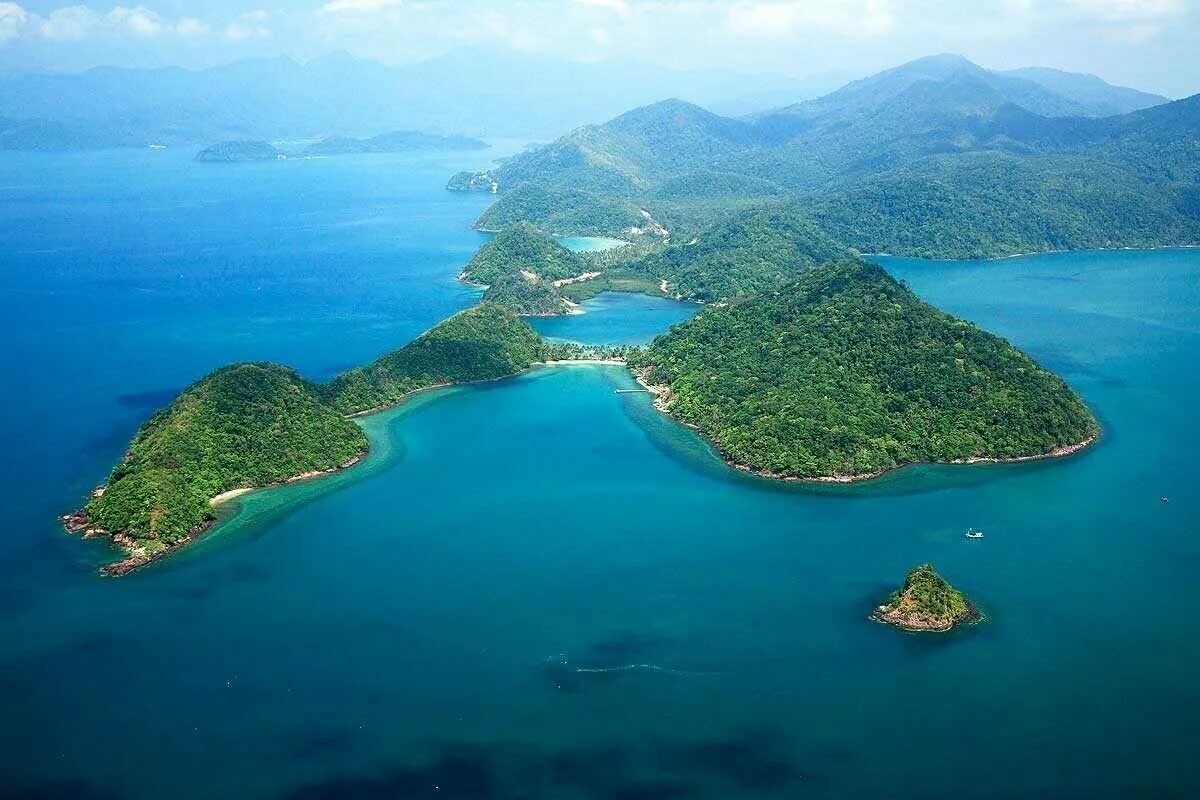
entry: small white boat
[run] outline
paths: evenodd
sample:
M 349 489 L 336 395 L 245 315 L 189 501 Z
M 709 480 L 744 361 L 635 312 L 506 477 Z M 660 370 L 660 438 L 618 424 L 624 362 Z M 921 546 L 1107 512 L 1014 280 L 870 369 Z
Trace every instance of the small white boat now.
M 971 539 L 979 539 L 984 538 L 984 533 L 980 531 L 973 528 L 969 528 L 967 532 L 965 533 L 965 537 Z

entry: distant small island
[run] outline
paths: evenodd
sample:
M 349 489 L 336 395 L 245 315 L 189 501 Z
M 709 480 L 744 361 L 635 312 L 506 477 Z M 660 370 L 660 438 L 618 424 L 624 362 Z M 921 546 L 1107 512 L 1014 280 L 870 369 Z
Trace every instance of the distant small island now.
M 337 136 L 327 137 L 300 149 L 283 149 L 265 141 L 245 140 L 231 140 L 216 143 L 199 151 L 195 161 L 214 163 L 258 162 L 294 158 L 314 158 L 353 154 L 379 154 L 418 151 L 487 149 L 489 145 L 481 140 L 469 137 L 436 135 L 413 131 L 394 131 L 367 138 Z
M 981 615 L 960 590 L 954 588 L 936 572 L 931 564 L 922 564 L 909 572 L 901 589 L 894 593 L 888 601 L 878 607 L 871 617 L 877 621 L 909 631 L 934 632 L 945 632 L 961 624 L 975 622 L 981 619 Z
M 247 141 L 231 140 L 214 144 L 200 151 L 194 159 L 199 162 L 214 163 L 232 163 L 269 161 L 287 159 L 287 153 L 264 141 Z
M 305 148 L 301 154 L 308 156 L 327 156 L 347 154 L 380 153 L 393 153 L 413 151 L 450 150 L 475 150 L 486 149 L 490 146 L 484 141 L 472 137 L 436 135 L 415 131 L 394 131 L 367 138 L 356 138 L 340 136 L 328 137 Z

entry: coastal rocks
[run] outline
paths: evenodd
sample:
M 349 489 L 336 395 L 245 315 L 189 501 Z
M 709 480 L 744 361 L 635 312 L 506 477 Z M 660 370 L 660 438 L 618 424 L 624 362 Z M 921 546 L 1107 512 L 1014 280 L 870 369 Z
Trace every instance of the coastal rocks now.
M 931 564 L 922 564 L 909 572 L 901 589 L 893 594 L 887 602 L 877 607 L 871 618 L 876 621 L 910 631 L 927 632 L 946 632 L 960 624 L 978 622 L 982 616 L 960 591 L 956 590 L 935 571 Z

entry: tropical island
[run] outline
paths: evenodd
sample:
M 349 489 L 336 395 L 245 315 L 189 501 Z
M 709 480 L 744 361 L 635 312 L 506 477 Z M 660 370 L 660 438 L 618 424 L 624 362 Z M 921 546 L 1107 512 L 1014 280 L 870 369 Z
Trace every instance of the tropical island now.
M 195 161 L 213 163 L 231 163 L 326 157 L 353 154 L 379 154 L 442 150 L 477 150 L 489 148 L 487 143 L 473 137 L 435 135 L 414 131 L 393 131 L 366 138 L 335 136 L 326 137 L 304 147 L 283 149 L 265 141 L 235 140 L 222 141 L 206 147 L 197 154 Z
M 851 258 L 818 264 L 803 259 L 766 283 L 776 287 L 733 302 L 720 301 L 655 340 L 648 348 L 606 349 L 547 343 L 507 306 L 487 300 L 444 321 L 407 345 L 322 384 L 307 381 L 290 368 L 268 363 L 233 364 L 202 378 L 144 424 L 109 477 L 81 509 L 62 518 L 69 531 L 111 538 L 127 555 L 102 572 L 120 576 L 188 544 L 214 523 L 216 503 L 243 491 L 310 478 L 354 466 L 370 445 L 352 418 L 391 407 L 424 389 L 505 378 L 544 362 L 584 359 L 628 364 L 655 394 L 657 407 L 707 436 L 730 463 L 771 477 L 825 481 L 857 480 L 909 463 L 1020 460 L 1069 454 L 1095 439 L 1098 428 L 1086 408 L 1064 383 L 1002 340 L 928 306 L 874 265 Z M 579 266 L 527 230 L 505 237 L 464 272 L 505 285 L 512 272 L 493 277 L 497 251 L 515 244 L 536 244 L 537 261 L 517 260 L 512 265 L 570 272 Z
M 490 147 L 486 142 L 473 137 L 437 135 L 415 131 L 392 131 L 366 138 L 358 138 L 342 136 L 327 137 L 304 148 L 302 154 L 306 156 L 327 156 L 351 154 L 376 154 L 439 150 L 481 150 Z
M 992 255 L 1026 249 L 1200 239 L 1200 209 L 1186 184 L 1197 177 L 1175 134 L 1194 125 L 1200 103 L 1193 99 L 1110 117 L 1090 118 L 1061 94 L 1023 78 L 983 72 L 961 59 L 942 57 L 906 65 L 808 103 L 749 119 L 729 120 L 675 100 L 654 105 L 519 154 L 486 173 L 459 173 L 449 188 L 498 194 L 476 225 L 494 232 L 458 277 L 486 288 L 480 302 L 374 362 L 317 384 L 280 365 L 258 363 L 229 366 L 201 379 L 143 425 L 105 485 L 64 521 L 70 530 L 112 537 L 128 557 L 105 571 L 118 575 L 188 543 L 214 522 L 213 503 L 234 493 L 349 468 L 369 447 L 353 417 L 393 406 L 414 392 L 438 386 L 499 379 L 551 360 L 601 358 L 627 364 L 665 413 L 702 434 L 729 465 L 767 478 L 838 483 L 869 479 L 909 464 L 1007 462 L 1068 456 L 1096 441 L 1100 427 L 1082 400 L 1060 379 L 1006 341 L 926 304 L 860 253 L 878 250 L 937 256 Z M 576 304 L 603 291 L 631 291 L 704 303 L 704 310 L 641 348 L 606 350 L 545 342 L 519 317 L 573 313 Z M 567 233 L 617 235 L 631 244 L 597 253 L 574 253 L 554 238 Z M 225 143 L 208 156 L 217 159 L 280 157 L 266 143 Z M 1122 191 L 1078 194 L 1098 171 Z M 323 147 L 360 152 L 385 145 L 334 140 Z M 1088 108 L 1102 107 L 1092 88 Z M 889 125 L 873 124 L 889 108 Z
M 878 606 L 871 616 L 877 621 L 909 631 L 920 632 L 946 632 L 961 624 L 967 624 L 979 621 L 983 617 L 961 591 L 954 588 L 936 572 L 931 564 L 922 564 L 909 572 L 901 589 L 894 592 L 887 602 Z

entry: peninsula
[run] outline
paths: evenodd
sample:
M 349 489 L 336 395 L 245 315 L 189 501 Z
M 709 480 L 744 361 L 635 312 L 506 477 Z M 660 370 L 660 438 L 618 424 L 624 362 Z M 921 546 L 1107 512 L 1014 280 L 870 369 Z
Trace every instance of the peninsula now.
M 366 454 L 369 444 L 361 428 L 347 417 L 392 406 L 414 391 L 436 386 L 496 379 L 524 370 L 536 362 L 575 353 L 547 346 L 529 326 L 505 310 L 487 302 L 454 315 L 404 347 L 322 385 L 305 380 L 289 367 L 266 363 L 247 363 L 221 368 L 198 381 L 140 427 L 121 462 L 81 509 L 62 518 L 68 530 L 90 536 L 109 536 L 127 555 L 102 570 L 107 575 L 122 575 L 182 547 L 206 530 L 215 519 L 213 499 L 243 489 L 264 487 L 317 476 L 354 465 Z
M 961 592 L 954 588 L 938 574 L 930 564 L 922 564 L 909 572 L 901 589 L 895 592 L 888 601 L 877 607 L 871 619 L 909 631 L 932 632 L 946 632 L 960 624 L 975 622 L 981 619 L 980 613 Z

